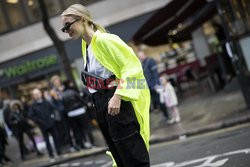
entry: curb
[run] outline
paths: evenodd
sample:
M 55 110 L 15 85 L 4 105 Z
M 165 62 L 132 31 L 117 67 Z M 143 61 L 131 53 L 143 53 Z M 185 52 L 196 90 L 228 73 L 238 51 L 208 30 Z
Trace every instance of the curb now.
M 163 142 L 171 141 L 180 139 L 183 137 L 188 137 L 193 136 L 210 132 L 225 128 L 226 128 L 238 125 L 250 122 L 250 115 L 246 115 L 248 116 L 243 116 L 236 119 L 232 119 L 217 123 L 210 125 L 207 126 L 199 129 L 194 129 L 189 131 L 183 132 L 185 133 L 176 134 L 171 136 L 160 138 L 156 138 L 150 141 L 150 144 L 155 144 Z
M 75 160 L 81 158 L 85 158 L 90 156 L 97 155 L 105 153 L 108 149 L 107 147 L 105 148 L 103 148 L 97 151 L 90 153 L 88 153 L 72 157 L 61 159 L 63 160 L 59 160 L 55 162 L 49 163 L 38 167 L 48 167 L 64 163 Z
M 202 128 L 198 129 L 191 130 L 186 132 L 170 136 L 161 138 L 157 138 L 150 140 L 150 144 L 156 144 L 180 139 L 183 137 L 187 137 L 194 136 L 196 135 L 214 131 L 217 130 L 234 126 L 250 122 L 250 115 L 246 115 L 248 116 L 243 116 L 236 119 L 227 120 L 222 122 L 216 123 Z M 81 158 L 89 157 L 90 156 L 97 155 L 105 153 L 108 149 L 109 148 L 103 148 L 103 149 L 90 153 L 85 154 L 68 158 L 51 163 L 41 166 L 39 167 L 48 167 L 71 161 Z

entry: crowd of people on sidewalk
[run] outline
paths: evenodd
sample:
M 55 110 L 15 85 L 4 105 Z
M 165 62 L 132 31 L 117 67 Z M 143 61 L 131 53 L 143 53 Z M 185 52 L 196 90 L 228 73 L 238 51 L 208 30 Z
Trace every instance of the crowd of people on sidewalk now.
M 69 82 L 62 83 L 60 77 L 55 74 L 51 79 L 51 84 L 52 86 L 50 90 L 42 90 L 38 88 L 33 89 L 31 93 L 32 100 L 29 103 L 23 95 L 20 99 L 11 99 L 8 90 L 1 90 L 1 107 L 3 120 L 1 120 L 0 137 L 0 163 L 9 162 L 10 160 L 5 154 L 5 147 L 8 142 L 7 140 L 6 129 L 11 130 L 12 136 L 16 139 L 19 146 L 21 160 L 26 160 L 26 155 L 31 151 L 35 151 L 38 157 L 44 154 L 38 149 L 35 135 L 36 137 L 37 132 L 41 134 L 45 142 L 49 157 L 53 160 L 56 153 L 59 156 L 66 151 L 78 151 L 81 149 L 91 148 L 95 146 L 95 141 L 92 133 L 94 122 L 94 116 L 90 110 L 92 110 L 92 103 L 86 90 L 82 97 L 80 94 Z M 33 144 L 32 150 L 29 148 L 24 140 L 24 135 L 25 133 Z M 51 143 L 54 143 L 55 152 L 53 151 L 53 147 Z M 51 135 L 53 141 L 49 140 Z
M 83 91 L 84 96 L 80 96 L 78 90 L 74 88 L 70 82 L 66 82 L 62 83 L 61 78 L 57 75 L 53 75 L 50 80 L 51 86 L 51 90 L 42 90 L 38 88 L 33 89 L 31 93 L 32 101 L 28 102 L 25 96 L 21 96 L 20 99 L 11 99 L 7 90 L 1 90 L 1 107 L 3 111 L 3 120 L 1 125 L 0 158 L 0 163 L 5 162 L 9 162 L 10 160 L 5 154 L 5 147 L 7 143 L 7 136 L 5 130 L 6 128 L 10 130 L 16 139 L 19 146 L 20 154 L 22 160 L 26 160 L 26 155 L 30 151 L 25 144 L 24 137 L 25 133 L 33 145 L 33 151 L 35 151 L 38 157 L 44 154 L 38 149 L 35 137 L 36 133 L 34 129 L 38 127 L 42 135 L 45 142 L 49 157 L 52 159 L 56 154 L 61 155 L 66 146 L 72 151 L 79 151 L 80 149 L 91 148 L 96 144 L 92 134 L 93 124 L 96 125 L 94 112 L 91 112 L 92 108 L 92 101 L 88 91 Z M 180 115 L 178 109 L 178 101 L 173 87 L 165 75 L 160 77 L 157 71 L 157 66 L 153 59 L 147 58 L 142 50 L 138 54 L 141 61 L 146 79 L 151 93 L 151 111 L 157 109 L 161 110 L 165 121 L 170 124 L 180 122 Z M 50 136 L 52 137 L 55 150 L 54 152 L 50 140 Z M 4 121 L 6 126 L 5 128 L 3 124 Z

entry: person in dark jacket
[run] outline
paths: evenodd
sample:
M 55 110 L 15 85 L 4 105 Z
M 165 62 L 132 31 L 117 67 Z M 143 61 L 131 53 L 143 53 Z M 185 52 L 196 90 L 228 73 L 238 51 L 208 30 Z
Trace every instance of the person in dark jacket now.
M 143 69 L 145 77 L 149 87 L 151 96 L 151 99 L 153 106 L 154 109 L 159 108 L 160 108 L 164 115 L 167 120 L 168 118 L 168 113 L 167 109 L 164 104 L 161 104 L 160 101 L 160 97 L 158 93 L 157 92 L 155 87 L 158 85 L 160 85 L 159 74 L 157 70 L 157 65 L 155 61 L 151 58 L 146 57 L 145 53 L 141 50 L 138 52 L 138 56 L 142 64 Z
M 54 156 L 51 145 L 49 139 L 49 135 L 53 135 L 52 136 L 55 146 L 57 154 L 60 155 L 61 153 L 60 143 L 60 139 L 58 137 L 58 132 L 57 134 L 58 129 L 54 126 L 55 124 L 55 116 L 54 111 L 55 109 L 51 103 L 46 100 L 42 97 L 42 93 L 39 88 L 38 90 L 37 88 L 33 90 L 32 93 L 34 100 L 30 108 L 30 112 L 29 114 L 32 119 L 39 127 L 43 135 L 46 145 L 50 158 L 53 158 Z
M 76 141 L 76 144 L 82 148 L 89 147 L 90 147 L 95 144 L 94 143 L 94 139 L 92 134 L 92 130 L 90 118 L 88 113 L 87 104 L 86 102 L 82 100 L 78 92 L 77 92 L 66 84 L 62 95 L 63 102 L 65 109 L 65 111 L 72 127 L 74 136 Z M 83 141 L 86 143 L 90 142 L 91 145 L 89 146 L 84 145 Z
M 38 149 L 34 138 L 32 133 L 32 129 L 33 127 L 29 124 L 27 119 L 24 115 L 24 112 L 21 103 L 18 101 L 14 101 L 10 103 L 10 111 L 9 122 L 13 133 L 18 142 L 21 156 L 22 161 L 23 160 L 27 159 L 25 157 L 25 150 L 24 137 L 24 133 L 26 133 L 29 138 L 32 142 L 35 150 L 38 156 L 42 156 L 42 152 L 41 154 Z
M 62 139 L 63 143 L 68 144 L 71 146 L 71 150 L 78 150 L 76 151 L 80 150 L 76 147 L 74 145 L 72 137 L 70 133 L 72 128 L 70 121 L 67 116 L 67 113 L 65 112 L 64 105 L 62 99 L 63 89 L 64 91 L 64 85 L 62 84 L 60 76 L 57 75 L 53 75 L 50 80 L 52 87 L 51 91 L 52 95 L 51 94 L 52 98 L 56 96 L 58 102 L 59 100 L 61 104 L 62 102 L 63 107 L 63 110 L 61 116 L 62 116 L 62 120 L 64 128 L 65 129 L 61 132 L 64 134 Z M 57 95 L 54 95 L 55 94 Z
M 5 154 L 5 148 L 8 143 L 7 140 L 7 135 L 5 130 L 4 127 L 3 128 L 1 124 L 0 126 L 0 167 L 3 163 L 4 165 L 4 160 L 5 162 L 9 162 L 11 161 L 9 157 Z
M 50 92 L 51 99 L 50 101 L 52 105 L 56 108 L 55 116 L 56 120 L 55 126 L 59 129 L 58 134 L 60 137 L 61 141 L 61 145 L 63 146 L 67 146 L 69 143 L 72 148 L 73 146 L 73 142 L 70 136 L 69 127 L 67 124 L 67 121 L 65 117 L 64 106 L 62 100 L 54 89 L 53 88 Z

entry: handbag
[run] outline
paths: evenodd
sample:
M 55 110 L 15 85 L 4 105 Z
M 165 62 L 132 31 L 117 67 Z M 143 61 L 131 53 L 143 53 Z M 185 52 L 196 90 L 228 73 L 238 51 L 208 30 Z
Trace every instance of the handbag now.
M 115 75 L 110 76 L 108 79 L 106 79 L 97 75 L 90 73 L 86 71 L 82 71 L 81 74 L 81 79 L 84 85 L 88 87 L 99 91 L 100 90 L 108 89 L 110 88 L 106 86 L 109 84 L 114 80 L 115 80 Z

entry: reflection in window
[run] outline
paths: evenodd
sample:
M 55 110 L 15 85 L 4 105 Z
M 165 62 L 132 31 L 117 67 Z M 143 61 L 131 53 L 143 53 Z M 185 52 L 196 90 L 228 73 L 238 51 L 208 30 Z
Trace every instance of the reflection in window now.
M 61 4 L 60 4 L 59 0 L 45 0 L 45 4 L 47 8 L 48 15 L 50 16 L 54 16 L 61 13 L 62 12 L 61 8 Z
M 250 1 L 248 0 L 222 0 L 223 14 L 223 16 L 227 23 L 230 30 L 230 33 L 234 36 L 244 35 L 250 31 Z
M 32 22 L 36 21 L 41 20 L 41 13 L 39 7 L 39 5 L 37 0 L 25 0 L 24 2 L 25 6 L 28 16 L 29 21 Z
M 237 34 L 237 30 L 235 24 L 234 17 L 232 11 L 230 7 L 229 1 L 227 0 L 223 0 L 221 1 L 223 10 L 222 11 L 222 17 L 224 17 L 226 23 L 229 29 L 229 33 L 233 36 Z
M 241 6 L 241 2 L 240 2 L 233 0 L 232 1 L 232 6 L 235 18 L 234 23 L 237 28 L 237 34 L 240 35 L 246 32 L 246 23 L 243 21 L 245 20 Z
M 250 10 L 249 12 L 250 8 L 250 1 L 248 0 L 242 0 L 240 1 L 232 0 L 232 6 L 233 8 L 237 19 L 242 21 L 246 29 L 250 30 Z
M 8 15 L 10 20 L 10 22 L 13 28 L 17 28 L 22 26 L 26 24 L 26 20 L 24 18 L 24 14 L 22 10 L 22 8 L 20 2 L 21 1 L 15 0 L 6 0 L 5 3 L 5 7 L 6 5 Z
M 3 13 L 1 5 L 0 8 L 0 32 L 3 32 L 7 30 L 7 26 Z

